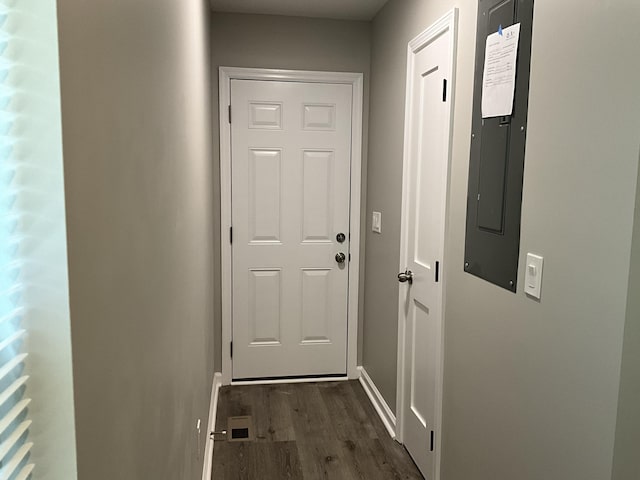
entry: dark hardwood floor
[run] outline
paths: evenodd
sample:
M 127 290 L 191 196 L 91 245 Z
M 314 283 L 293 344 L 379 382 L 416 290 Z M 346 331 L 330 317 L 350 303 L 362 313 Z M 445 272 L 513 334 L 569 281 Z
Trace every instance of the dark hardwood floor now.
M 358 381 L 234 386 L 221 387 L 218 406 L 216 431 L 227 429 L 228 416 L 253 416 L 256 440 L 248 442 L 230 442 L 220 439 L 215 440 L 212 478 L 216 480 L 327 479 L 332 480 L 423 479 L 404 447 L 391 439 Z

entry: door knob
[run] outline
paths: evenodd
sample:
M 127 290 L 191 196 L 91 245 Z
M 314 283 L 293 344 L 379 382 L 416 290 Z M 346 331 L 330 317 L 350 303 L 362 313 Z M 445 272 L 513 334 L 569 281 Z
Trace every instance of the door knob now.
M 402 272 L 398 274 L 398 278 L 399 282 L 403 283 L 407 282 L 412 285 L 413 277 L 413 273 L 409 270 L 408 269 L 404 272 Z
M 340 252 L 335 255 L 335 259 L 337 263 L 342 264 L 344 263 L 346 259 L 346 255 L 344 253 Z

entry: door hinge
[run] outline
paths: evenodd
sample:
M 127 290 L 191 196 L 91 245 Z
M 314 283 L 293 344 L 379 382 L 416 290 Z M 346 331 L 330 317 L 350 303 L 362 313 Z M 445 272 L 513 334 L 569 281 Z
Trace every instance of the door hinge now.
M 230 344 L 230 357 L 233 358 L 233 341 L 231 341 Z
M 446 102 L 447 96 L 447 79 L 443 79 L 443 91 L 442 96 L 443 102 Z
M 435 281 L 436 283 L 439 282 L 439 274 L 440 266 L 439 261 L 436 261 L 435 264 Z
M 229 232 L 230 238 L 229 236 L 230 240 L 231 245 L 233 241 L 233 227 L 230 227 L 230 234 Z
M 434 431 L 431 431 L 430 434 L 430 451 L 434 451 L 434 446 L 435 436 Z
M 232 108 L 230 104 L 228 107 L 228 121 L 230 125 L 232 122 Z

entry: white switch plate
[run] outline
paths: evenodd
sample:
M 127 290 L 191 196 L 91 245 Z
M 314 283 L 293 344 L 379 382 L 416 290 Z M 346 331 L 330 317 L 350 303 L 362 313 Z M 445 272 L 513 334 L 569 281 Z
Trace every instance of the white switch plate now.
M 535 298 L 540 299 L 541 293 L 541 286 L 543 266 L 543 257 L 534 254 L 528 253 L 526 261 L 525 282 L 525 293 Z
M 372 216 L 372 231 L 377 233 L 381 233 L 381 212 L 379 212 L 373 211 Z

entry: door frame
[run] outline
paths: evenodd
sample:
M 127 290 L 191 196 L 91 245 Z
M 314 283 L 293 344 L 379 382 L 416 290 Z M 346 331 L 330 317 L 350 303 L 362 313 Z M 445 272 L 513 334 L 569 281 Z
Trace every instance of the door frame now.
M 231 128 L 228 119 L 231 96 L 231 79 L 250 80 L 345 84 L 352 86 L 352 111 L 350 185 L 350 248 L 351 260 L 349 265 L 347 327 L 347 379 L 358 379 L 357 359 L 358 329 L 358 311 L 360 260 L 361 172 L 362 161 L 363 73 L 310 71 L 229 67 L 220 66 L 219 71 L 219 122 L 220 144 L 221 220 L 221 267 L 222 307 L 222 384 L 227 385 L 232 383 L 232 364 L 230 346 L 232 338 L 232 252 L 229 232 L 232 224 L 231 179 Z
M 452 157 L 453 123 L 457 44 L 458 9 L 455 7 L 408 43 L 407 53 L 406 89 L 403 171 L 400 261 L 398 271 L 404 271 L 408 260 L 408 197 L 410 190 L 409 168 L 410 164 L 411 108 L 415 101 L 413 94 L 413 78 L 416 54 L 438 37 L 447 31 L 451 33 L 449 45 L 449 69 L 444 73 L 447 80 L 447 93 L 450 100 L 445 119 L 446 125 L 444 134 L 448 137 L 448 150 L 446 170 L 445 210 L 444 215 L 445 222 L 442 240 L 444 247 L 444 256 L 441 260 L 443 266 L 441 279 L 442 283 L 440 329 L 440 336 L 438 344 L 439 351 L 436 356 L 438 360 L 435 399 L 436 404 L 435 427 L 436 431 L 435 460 L 435 480 L 440 479 L 440 471 L 442 427 L 442 405 L 443 383 L 445 296 L 447 280 L 445 273 L 447 250 L 445 241 L 448 229 L 448 221 L 450 182 L 450 169 Z M 396 397 L 397 413 L 396 439 L 403 444 L 405 413 L 404 403 L 405 399 L 405 344 L 406 336 L 405 325 L 406 319 L 403 306 L 406 299 L 406 289 L 399 289 L 398 320 L 397 393 Z

